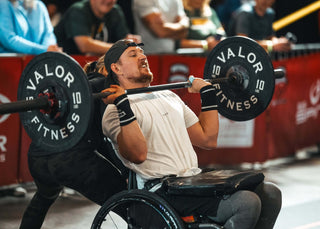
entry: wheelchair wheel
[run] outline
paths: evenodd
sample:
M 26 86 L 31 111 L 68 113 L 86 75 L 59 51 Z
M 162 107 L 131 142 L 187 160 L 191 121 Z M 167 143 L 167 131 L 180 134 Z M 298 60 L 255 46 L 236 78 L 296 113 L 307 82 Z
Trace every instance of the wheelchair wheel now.
M 116 228 L 149 229 L 185 229 L 184 225 L 181 219 L 172 207 L 169 206 L 167 202 L 157 195 L 145 190 L 130 190 L 128 191 L 123 191 L 113 196 L 108 200 L 105 203 L 99 210 L 94 219 L 91 229 L 110 228 Z

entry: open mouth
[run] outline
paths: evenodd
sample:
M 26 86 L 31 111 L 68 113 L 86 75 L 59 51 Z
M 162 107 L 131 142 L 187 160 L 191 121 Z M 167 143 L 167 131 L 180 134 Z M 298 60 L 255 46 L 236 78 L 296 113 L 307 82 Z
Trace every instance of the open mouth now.
M 142 67 L 140 68 L 148 68 L 149 66 L 147 61 L 143 61 L 145 62 L 142 62 L 140 66 Z

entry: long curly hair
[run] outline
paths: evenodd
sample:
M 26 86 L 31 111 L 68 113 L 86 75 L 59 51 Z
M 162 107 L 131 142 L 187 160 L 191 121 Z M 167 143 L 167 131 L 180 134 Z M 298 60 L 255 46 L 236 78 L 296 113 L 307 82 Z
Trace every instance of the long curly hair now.
M 104 61 L 105 55 L 103 55 L 95 61 L 89 62 L 83 67 L 83 69 L 87 75 L 91 74 L 92 73 L 99 73 L 105 76 L 106 77 L 109 84 L 115 84 L 119 85 L 119 82 L 117 76 L 111 72 L 109 75 L 105 67 Z
M 107 73 L 104 66 L 104 55 L 102 56 L 95 61 L 89 62 L 83 67 L 83 69 L 85 72 L 87 74 L 92 72 L 96 72 L 107 75 Z

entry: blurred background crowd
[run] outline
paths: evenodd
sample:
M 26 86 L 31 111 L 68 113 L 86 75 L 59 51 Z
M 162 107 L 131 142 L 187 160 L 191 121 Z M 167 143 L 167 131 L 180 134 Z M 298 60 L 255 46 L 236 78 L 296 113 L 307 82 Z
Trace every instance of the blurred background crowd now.
M 113 43 L 120 39 L 129 38 L 145 44 L 145 52 L 149 54 L 172 53 L 182 48 L 201 49 L 205 52 L 211 50 L 222 39 L 229 36 L 240 35 L 250 37 L 258 42 L 269 52 L 273 51 L 284 52 L 289 51 L 294 43 L 311 43 L 320 41 L 319 23 L 320 19 L 318 11 L 305 16 L 299 20 L 295 21 L 276 31 L 273 26 L 274 22 L 315 1 L 309 0 L 302 1 L 296 0 L 194 0 L 152 0 L 148 1 L 134 0 L 70 0 L 66 1 L 60 0 L 1 0 L 0 5 L 0 53 L 14 53 L 37 54 L 47 51 L 61 51 L 71 54 L 98 55 L 105 53 Z

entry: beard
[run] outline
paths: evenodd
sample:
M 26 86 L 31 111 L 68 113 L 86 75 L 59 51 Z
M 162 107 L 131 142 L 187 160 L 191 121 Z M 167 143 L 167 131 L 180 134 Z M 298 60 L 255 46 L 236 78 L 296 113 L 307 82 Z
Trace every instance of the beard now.
M 134 82 L 137 83 L 150 84 L 153 80 L 153 73 L 149 72 L 150 73 L 143 73 L 138 77 L 132 77 L 128 78 L 130 79 Z

